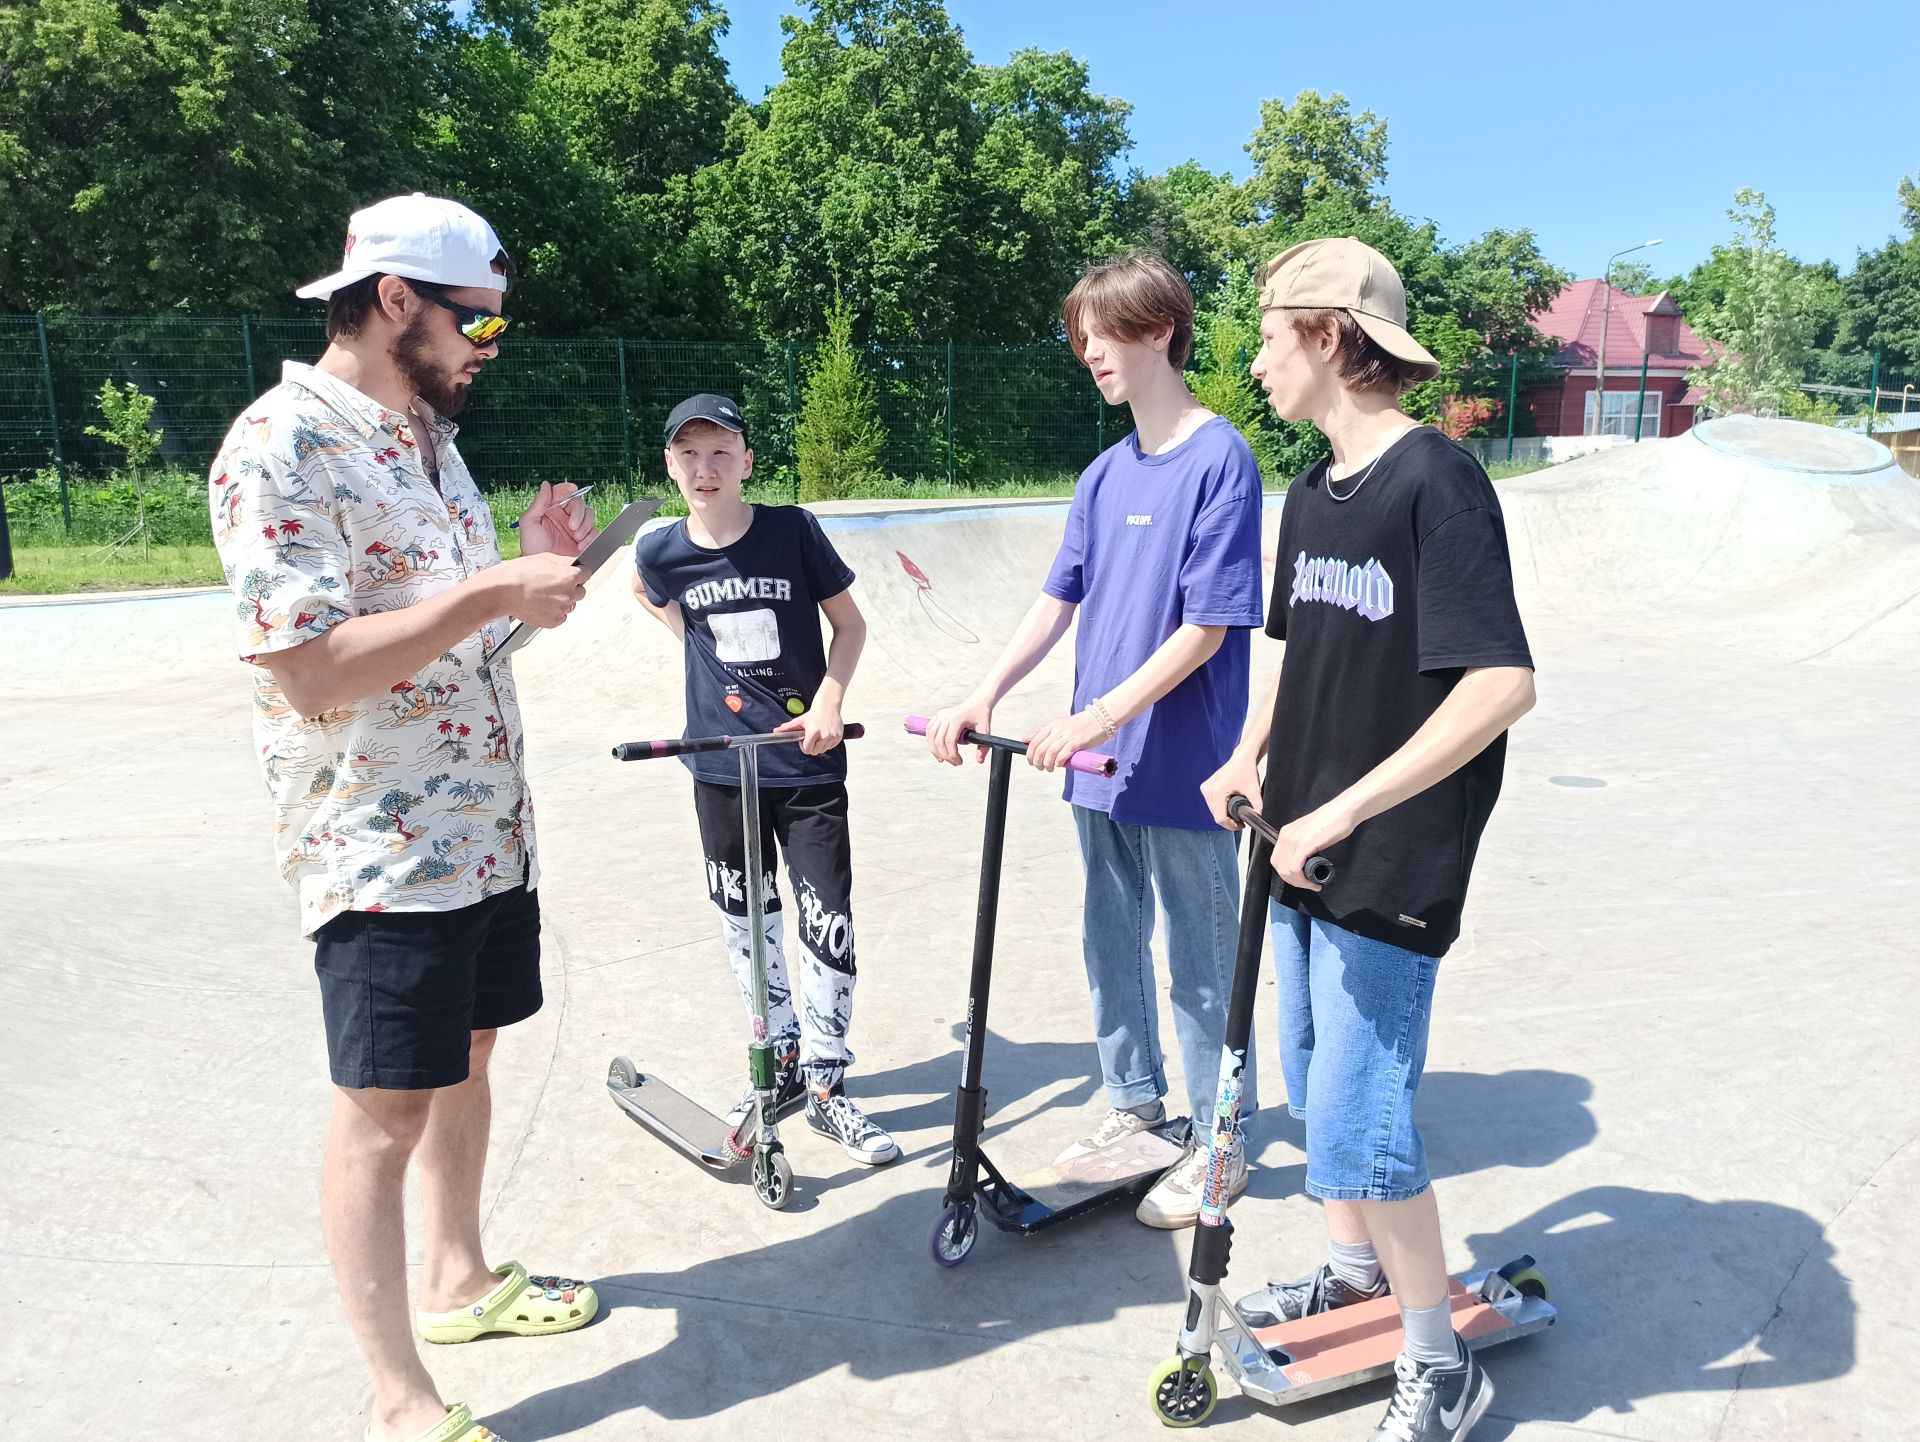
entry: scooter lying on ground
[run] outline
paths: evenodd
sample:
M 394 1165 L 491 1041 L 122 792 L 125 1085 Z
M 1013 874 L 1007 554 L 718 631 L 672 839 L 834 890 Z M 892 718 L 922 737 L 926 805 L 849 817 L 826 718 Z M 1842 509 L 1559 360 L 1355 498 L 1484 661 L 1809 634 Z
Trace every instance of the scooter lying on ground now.
M 1211 1120 L 1212 1154 L 1191 1252 L 1186 1309 L 1175 1356 L 1155 1371 L 1151 1383 L 1154 1411 L 1170 1427 L 1196 1427 L 1214 1410 L 1218 1387 L 1209 1361 L 1215 1348 L 1244 1396 L 1276 1406 L 1388 1376 L 1403 1343 L 1398 1303 L 1392 1295 L 1276 1325 L 1255 1327 L 1221 1293 L 1230 1254 L 1232 1223 L 1227 1219 L 1231 1148 L 1239 1123 L 1243 1077 L 1268 917 L 1272 853 L 1279 832 L 1243 795 L 1229 800 L 1229 815 L 1253 831 L 1215 1112 Z M 1454 1329 L 1473 1350 L 1510 1341 L 1552 1325 L 1557 1315 L 1547 1299 L 1547 1281 L 1527 1255 L 1498 1268 L 1453 1279 L 1449 1286 Z M 1326 857 L 1313 856 L 1304 867 L 1307 877 L 1323 887 L 1334 881 L 1335 869 Z
M 726 1173 L 751 1158 L 751 1178 L 757 1197 L 771 1209 L 783 1209 L 792 1198 L 792 1171 L 779 1139 L 776 1096 L 776 1065 L 769 1033 L 769 1000 L 764 928 L 764 899 L 757 879 L 763 876 L 758 749 L 765 745 L 795 744 L 801 740 L 799 733 L 765 733 L 752 735 L 631 742 L 612 748 L 617 760 L 632 761 L 731 750 L 738 752 L 745 855 L 747 922 L 751 959 L 752 1042 L 749 1048 L 749 1076 L 757 1096 L 755 1108 L 736 1129 L 653 1074 L 641 1072 L 627 1056 L 616 1056 L 610 1065 L 607 1085 L 614 1102 L 640 1126 L 711 1171 Z M 843 729 L 844 740 L 864 736 L 864 727 L 851 723 Z
M 961 1079 L 956 1099 L 952 1161 L 941 1210 L 930 1239 L 931 1258 L 942 1267 L 956 1267 L 969 1255 L 977 1238 L 980 1212 L 1000 1230 L 1030 1235 L 1120 1199 L 1140 1197 L 1185 1154 L 1188 1118 L 1174 1118 L 1105 1147 L 1055 1164 L 1017 1184 L 1007 1179 L 980 1149 L 987 1107 L 982 1077 L 1012 759 L 1027 752 L 1022 741 L 968 731 L 963 744 L 988 748 L 990 772 Z M 1112 757 L 1085 751 L 1074 753 L 1064 765 L 1087 774 L 1112 775 L 1117 764 Z M 924 736 L 927 720 L 916 715 L 905 722 L 908 733 Z

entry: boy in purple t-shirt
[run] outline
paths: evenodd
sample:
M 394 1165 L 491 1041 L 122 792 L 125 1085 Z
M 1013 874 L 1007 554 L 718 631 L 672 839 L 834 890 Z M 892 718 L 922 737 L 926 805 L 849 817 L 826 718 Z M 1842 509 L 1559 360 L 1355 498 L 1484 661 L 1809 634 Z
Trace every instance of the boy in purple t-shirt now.
M 1175 1229 L 1195 1222 L 1207 1165 L 1205 1120 L 1213 1111 L 1238 922 L 1235 841 L 1214 822 L 1199 787 L 1235 748 L 1249 702 L 1249 629 L 1262 623 L 1259 471 L 1240 432 L 1196 402 L 1181 375 L 1192 340 L 1193 304 L 1186 282 L 1158 257 L 1136 255 L 1096 265 L 1081 277 L 1062 308 L 1066 333 L 1107 403 L 1131 406 L 1137 430 L 1099 456 L 1080 478 L 1059 552 L 1038 598 L 990 672 L 965 700 L 936 714 L 927 731 L 934 757 L 958 765 L 965 731 L 990 731 L 993 707 L 1047 655 L 1079 613 L 1073 712 L 1029 736 L 1029 763 L 1051 772 L 1077 750 L 1098 748 L 1119 758 L 1113 778 L 1066 774 L 1086 875 L 1082 941 L 1110 1113 L 1091 1134 L 1061 1152 L 1063 1161 L 1163 1122 L 1166 1091 L 1150 945 L 1156 896 L 1166 915 L 1174 1018 L 1198 1138 L 1144 1199 L 1136 1215 L 1150 1225 Z M 1246 1187 L 1243 1153 L 1230 1171 L 1235 1196 Z M 1251 1116 L 1257 1102 L 1249 1064 L 1243 1113 Z

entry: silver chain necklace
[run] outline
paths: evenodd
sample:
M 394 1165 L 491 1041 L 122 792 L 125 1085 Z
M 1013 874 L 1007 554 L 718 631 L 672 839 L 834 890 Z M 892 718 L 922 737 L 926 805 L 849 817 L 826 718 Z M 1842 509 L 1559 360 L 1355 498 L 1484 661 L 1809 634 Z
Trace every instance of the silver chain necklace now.
M 1332 464 L 1330 459 L 1327 477 L 1327 494 L 1336 502 L 1350 501 L 1369 477 L 1381 458 L 1385 455 L 1387 449 L 1383 449 L 1371 461 L 1347 494 L 1342 495 L 1334 490 L 1334 479 L 1331 473 Z
M 1365 483 L 1379 462 L 1407 432 L 1402 431 L 1387 442 L 1368 464 L 1346 495 L 1340 495 L 1334 489 L 1334 479 L 1331 474 L 1333 461 L 1330 456 L 1325 489 L 1332 500 L 1342 503 L 1351 500 Z

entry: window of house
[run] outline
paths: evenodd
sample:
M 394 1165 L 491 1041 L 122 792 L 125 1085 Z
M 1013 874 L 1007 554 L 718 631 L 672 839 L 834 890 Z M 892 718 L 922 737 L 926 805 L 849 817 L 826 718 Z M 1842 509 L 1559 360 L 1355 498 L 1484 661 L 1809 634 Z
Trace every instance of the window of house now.
M 1605 394 L 1605 413 L 1601 434 L 1620 436 L 1630 439 L 1635 435 L 1635 407 L 1641 396 L 1637 386 L 1633 389 L 1616 391 L 1609 389 Z M 1660 436 L 1661 396 L 1650 388 L 1645 394 L 1640 433 L 1643 439 Z M 1588 392 L 1585 397 L 1583 433 L 1594 434 L 1594 410 L 1596 393 Z

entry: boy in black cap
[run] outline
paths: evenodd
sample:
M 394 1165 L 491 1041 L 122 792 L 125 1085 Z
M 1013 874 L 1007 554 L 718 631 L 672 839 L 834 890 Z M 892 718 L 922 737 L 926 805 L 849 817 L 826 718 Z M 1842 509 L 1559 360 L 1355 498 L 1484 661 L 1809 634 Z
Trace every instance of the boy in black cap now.
M 766 748 L 760 759 L 762 853 L 784 852 L 800 913 L 796 998 L 783 953 L 780 899 L 771 867 L 763 878 L 770 1014 L 783 1112 L 805 1099 L 807 1122 L 861 1164 L 882 1165 L 899 1157 L 896 1143 L 843 1094 L 856 963 L 850 909 L 851 868 L 841 704 L 864 643 L 867 626 L 849 591 L 854 578 L 811 513 L 797 506 L 749 505 L 741 492 L 754 464 L 744 417 L 732 399 L 701 393 L 675 407 L 665 427 L 666 466 L 690 509 L 686 519 L 643 533 L 636 543 L 635 596 L 685 643 L 687 735 L 797 733 L 799 744 Z M 695 808 L 703 844 L 710 897 L 721 914 L 731 963 L 751 1013 L 743 818 L 736 768 L 725 752 L 684 757 L 695 778 Z M 727 1119 L 736 1127 L 750 1115 L 756 1095 L 750 1090 Z M 823 649 L 819 616 L 823 611 L 832 628 L 831 645 Z

